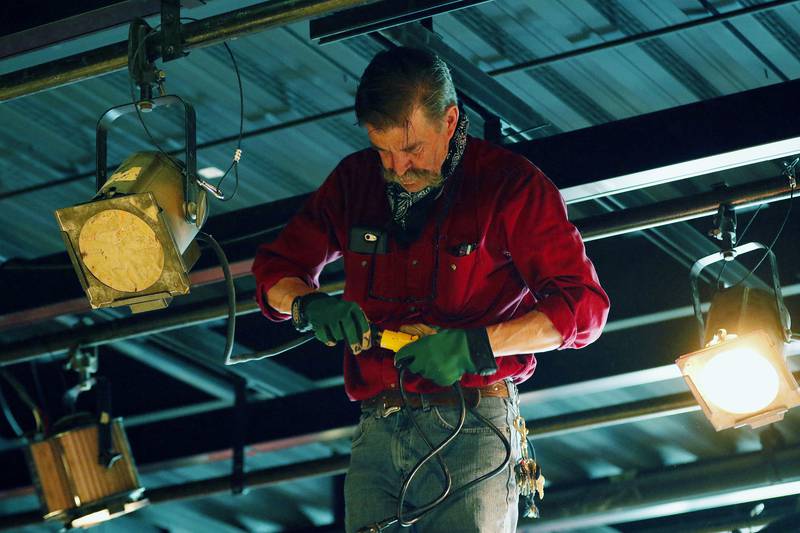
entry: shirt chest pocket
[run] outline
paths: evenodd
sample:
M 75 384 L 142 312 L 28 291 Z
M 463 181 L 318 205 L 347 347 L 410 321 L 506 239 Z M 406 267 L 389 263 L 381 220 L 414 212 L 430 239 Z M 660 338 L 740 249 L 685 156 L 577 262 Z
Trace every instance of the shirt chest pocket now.
M 455 320 L 466 320 L 477 314 L 481 314 L 481 304 L 475 296 L 480 293 L 483 283 L 481 271 L 483 248 L 481 242 L 473 238 L 448 238 L 440 249 L 439 254 L 439 263 L 437 271 L 437 292 L 435 304 L 436 311 L 444 318 Z

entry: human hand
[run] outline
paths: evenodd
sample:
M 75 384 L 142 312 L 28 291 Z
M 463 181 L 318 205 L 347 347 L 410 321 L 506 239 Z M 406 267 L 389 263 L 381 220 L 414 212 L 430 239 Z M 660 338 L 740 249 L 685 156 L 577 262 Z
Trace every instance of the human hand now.
M 474 373 L 476 369 L 471 357 L 466 330 L 460 329 L 443 329 L 434 334 L 422 337 L 418 340 L 407 345 L 397 352 L 395 359 L 395 366 L 403 366 L 416 373 L 442 386 L 450 385 L 459 380 L 464 373 Z
M 355 355 L 371 347 L 370 328 L 366 316 L 358 304 L 336 298 L 321 292 L 315 292 L 296 298 L 292 305 L 292 321 L 299 330 L 313 330 L 317 339 L 329 346 L 334 346 L 338 341 L 345 340 Z
M 421 324 L 410 326 L 417 329 L 414 334 L 422 335 L 420 339 L 403 347 L 395 356 L 395 365 L 404 367 L 442 386 L 452 385 L 466 373 L 473 373 L 485 376 L 493 374 L 498 369 L 485 328 L 436 330 Z

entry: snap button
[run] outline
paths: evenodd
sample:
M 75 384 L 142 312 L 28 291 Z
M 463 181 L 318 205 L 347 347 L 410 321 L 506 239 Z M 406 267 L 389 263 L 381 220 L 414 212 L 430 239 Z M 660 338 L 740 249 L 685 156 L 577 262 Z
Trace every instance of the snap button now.
M 418 260 L 417 259 L 413 259 L 411 262 L 412 266 L 416 266 L 418 264 Z
M 367 261 L 366 260 L 362 260 L 361 262 L 361 266 L 364 267 L 367 265 Z
M 450 266 L 451 270 L 455 271 L 457 268 L 458 267 L 454 264 L 451 264 Z

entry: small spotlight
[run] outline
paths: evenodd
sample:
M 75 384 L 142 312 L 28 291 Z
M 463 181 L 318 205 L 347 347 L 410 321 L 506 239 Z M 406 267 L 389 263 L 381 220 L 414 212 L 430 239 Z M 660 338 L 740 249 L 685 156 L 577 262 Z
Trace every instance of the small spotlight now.
M 753 428 L 781 420 L 787 410 L 800 404 L 800 391 L 797 383 L 788 368 L 782 350 L 783 344 L 762 330 L 740 337 L 721 333 L 706 348 L 680 357 L 676 362 L 693 394 L 716 430 L 749 425 Z
M 182 168 L 172 159 L 159 152 L 139 152 L 130 156 L 105 183 L 91 202 L 55 211 L 72 262 L 92 308 L 112 307 L 128 305 L 134 313 L 167 307 L 174 295 L 187 294 L 190 288 L 188 273 L 200 254 L 194 239 L 208 214 L 205 191 L 198 191 L 196 201 L 188 204 L 184 201 L 185 180 Z
M 790 318 L 783 301 L 775 256 L 769 248 L 759 243 L 748 243 L 701 258 L 693 266 L 690 273 L 693 307 L 702 349 L 679 357 L 676 362 L 693 395 L 716 430 L 749 425 L 754 428 L 781 420 L 787 410 L 800 404 L 800 389 L 788 367 L 784 353 L 784 345 L 791 340 Z M 716 262 L 729 260 L 741 254 L 757 250 L 765 250 L 764 259 L 769 258 L 773 285 L 771 291 L 744 286 L 741 282 L 731 287 L 715 291 L 706 320 L 702 317 L 698 285 L 700 272 L 707 266 Z M 735 221 L 731 227 L 735 232 Z M 730 242 L 736 241 L 732 235 Z
M 114 449 L 119 452 L 120 458 L 108 467 L 99 464 L 99 430 L 96 423 L 62 431 L 46 439 L 31 443 L 27 449 L 28 463 L 43 506 L 44 519 L 60 521 L 71 527 L 87 528 L 139 509 L 150 503 L 143 497 L 145 488 L 141 487 L 126 435 L 121 420 L 112 420 L 111 435 Z

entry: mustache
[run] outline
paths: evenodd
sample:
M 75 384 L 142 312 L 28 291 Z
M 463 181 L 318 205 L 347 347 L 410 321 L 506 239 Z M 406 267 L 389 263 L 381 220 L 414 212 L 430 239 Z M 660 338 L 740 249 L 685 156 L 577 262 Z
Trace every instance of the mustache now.
M 409 180 L 409 179 L 422 181 L 427 186 L 438 186 L 442 184 L 443 178 L 440 173 L 419 169 L 408 169 L 401 178 L 394 170 L 383 168 L 383 177 L 386 181 L 391 183 L 393 182 L 401 184 L 403 180 Z

